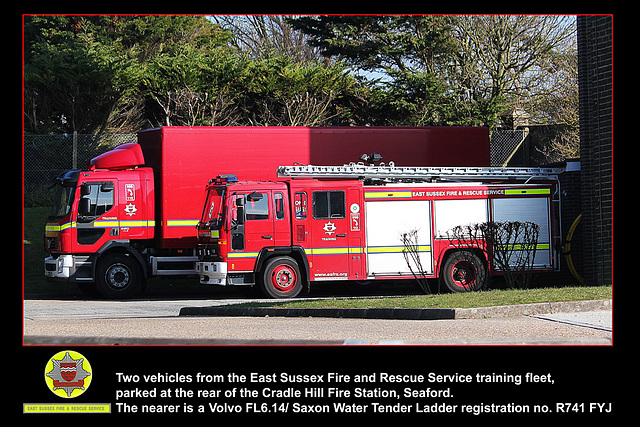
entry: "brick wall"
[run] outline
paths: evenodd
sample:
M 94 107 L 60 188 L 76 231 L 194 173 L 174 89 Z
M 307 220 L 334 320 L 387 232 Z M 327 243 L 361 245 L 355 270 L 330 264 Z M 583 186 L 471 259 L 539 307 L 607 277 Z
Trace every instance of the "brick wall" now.
M 567 244 L 566 240 L 571 227 L 576 219 L 582 212 L 581 171 L 571 171 L 560 174 L 561 208 L 561 228 L 563 235 L 561 236 L 563 244 Z M 571 242 L 570 251 L 573 264 L 578 274 L 582 275 L 584 271 L 583 251 L 584 245 L 583 231 L 584 227 L 581 219 L 574 232 Z M 579 284 L 578 280 L 571 273 L 565 256 L 560 256 L 560 266 L 562 280 L 566 283 Z
M 581 159 L 582 227 L 584 244 L 583 249 L 583 269 L 582 274 L 586 285 L 611 285 L 612 281 L 611 268 L 612 246 L 612 16 L 578 16 L 577 21 L 579 88 Z

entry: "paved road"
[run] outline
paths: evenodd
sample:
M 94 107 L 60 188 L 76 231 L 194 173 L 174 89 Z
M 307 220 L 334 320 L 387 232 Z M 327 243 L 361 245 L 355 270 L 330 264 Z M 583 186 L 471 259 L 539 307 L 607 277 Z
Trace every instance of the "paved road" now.
M 536 314 L 532 316 L 514 314 L 507 317 L 445 320 L 349 319 L 313 317 L 241 317 L 179 316 L 182 307 L 206 307 L 236 303 L 243 300 L 233 298 L 217 299 L 165 299 L 118 301 L 69 300 L 24 300 L 24 344 L 200 344 L 204 345 L 231 344 L 374 344 L 447 345 L 451 344 L 500 345 L 555 345 L 610 345 L 612 341 L 611 309 L 573 313 Z

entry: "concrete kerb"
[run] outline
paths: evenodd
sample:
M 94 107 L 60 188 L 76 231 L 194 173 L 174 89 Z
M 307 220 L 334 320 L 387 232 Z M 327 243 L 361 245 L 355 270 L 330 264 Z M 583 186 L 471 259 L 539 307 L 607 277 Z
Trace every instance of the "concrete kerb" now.
M 559 302 L 536 303 L 476 308 L 456 309 L 456 319 L 470 319 L 493 318 L 521 316 L 533 316 L 541 314 L 548 314 L 568 312 L 582 312 L 587 311 L 610 310 L 612 307 L 611 299 L 603 299 L 601 300 L 567 301 Z
M 424 309 L 402 308 L 366 308 L 362 309 L 348 308 L 286 308 L 264 307 L 217 307 L 185 307 L 180 310 L 180 316 L 204 316 L 265 317 L 314 317 L 337 318 L 386 319 L 432 320 L 441 319 L 455 319 L 455 309 Z
M 242 317 L 314 317 L 337 318 L 388 319 L 419 320 L 462 319 L 474 319 L 525 316 L 529 316 L 567 312 L 575 312 L 611 309 L 611 299 L 598 300 L 574 301 L 524 304 L 488 307 L 468 308 L 365 308 L 361 309 L 343 308 L 292 308 L 270 307 L 237 307 L 221 306 L 199 307 L 182 307 L 179 316 L 219 316 Z

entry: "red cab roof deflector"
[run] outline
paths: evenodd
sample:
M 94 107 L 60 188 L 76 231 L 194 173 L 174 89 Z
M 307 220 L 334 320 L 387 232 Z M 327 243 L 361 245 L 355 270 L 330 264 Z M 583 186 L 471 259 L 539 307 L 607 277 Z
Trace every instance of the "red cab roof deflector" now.
M 144 156 L 140 145 L 136 143 L 126 143 L 115 148 L 92 159 L 90 162 L 91 169 L 124 169 L 144 165 Z

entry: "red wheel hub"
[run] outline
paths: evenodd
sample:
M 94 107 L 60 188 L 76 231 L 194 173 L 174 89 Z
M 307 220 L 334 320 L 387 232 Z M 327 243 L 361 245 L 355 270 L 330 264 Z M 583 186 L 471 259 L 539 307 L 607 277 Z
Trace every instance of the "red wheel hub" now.
M 273 272 L 271 277 L 271 281 L 274 287 L 282 291 L 288 291 L 292 289 L 295 285 L 297 280 L 295 271 L 287 265 L 282 265 L 275 268 Z
M 459 261 L 452 267 L 451 272 L 451 278 L 458 286 L 465 287 L 473 286 L 476 281 L 476 272 L 473 264 L 468 261 Z

